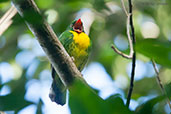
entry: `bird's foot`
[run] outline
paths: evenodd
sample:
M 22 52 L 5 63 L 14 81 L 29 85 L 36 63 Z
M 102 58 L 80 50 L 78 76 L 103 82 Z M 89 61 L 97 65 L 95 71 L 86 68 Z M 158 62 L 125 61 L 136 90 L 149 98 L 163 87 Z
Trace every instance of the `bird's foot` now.
M 72 56 L 71 58 L 73 62 L 75 62 L 75 58 Z

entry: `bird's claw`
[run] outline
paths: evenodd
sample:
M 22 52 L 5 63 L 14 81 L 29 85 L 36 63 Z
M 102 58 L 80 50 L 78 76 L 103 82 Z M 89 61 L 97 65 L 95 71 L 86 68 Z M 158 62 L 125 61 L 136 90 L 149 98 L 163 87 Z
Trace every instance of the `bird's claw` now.
M 75 58 L 72 56 L 71 58 L 74 63 L 75 59 Z

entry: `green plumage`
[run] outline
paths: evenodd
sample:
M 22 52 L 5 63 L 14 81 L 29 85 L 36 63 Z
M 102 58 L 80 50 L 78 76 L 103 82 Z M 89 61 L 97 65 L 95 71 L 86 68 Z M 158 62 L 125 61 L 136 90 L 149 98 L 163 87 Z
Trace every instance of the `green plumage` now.
M 88 59 L 89 54 L 91 49 L 91 40 L 90 42 L 90 46 L 88 48 L 84 49 L 80 49 L 78 45 L 78 44 L 75 43 L 73 39 L 73 34 L 69 31 L 71 30 L 66 30 L 68 31 L 63 32 L 59 38 L 60 41 L 63 45 L 66 50 L 70 56 L 71 57 L 75 58 L 74 59 L 74 62 L 79 70 L 80 70 L 81 72 L 84 67 Z M 80 53 L 81 50 L 85 50 L 86 54 L 83 55 L 81 54 Z M 79 49 L 79 51 L 75 51 L 77 50 Z
M 70 56 L 71 57 L 72 57 L 74 62 L 79 70 L 81 71 L 84 67 L 87 61 L 91 48 L 91 39 L 88 46 L 89 47 L 83 48 L 81 48 L 78 41 L 77 44 L 74 39 L 74 35 L 76 35 L 71 32 L 72 31 L 74 32 L 72 28 L 68 29 L 70 30 L 67 30 L 60 35 L 59 39 Z M 66 88 L 63 84 L 59 77 L 56 73 L 53 67 L 52 68 L 52 73 L 53 81 L 50 94 L 49 95 L 49 96 L 53 102 L 56 102 L 57 104 L 64 105 L 66 101 Z M 85 33 L 83 32 L 82 32 L 83 36 L 82 34 L 83 37 Z M 78 40 L 79 42 L 79 39 Z

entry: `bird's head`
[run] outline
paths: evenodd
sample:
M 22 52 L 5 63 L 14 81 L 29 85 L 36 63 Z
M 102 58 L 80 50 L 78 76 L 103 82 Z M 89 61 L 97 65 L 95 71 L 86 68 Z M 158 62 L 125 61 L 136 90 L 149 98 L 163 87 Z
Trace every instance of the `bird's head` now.
M 81 20 L 82 19 L 77 19 L 79 20 L 75 20 L 71 25 L 71 29 L 76 32 L 79 33 L 84 32 L 83 24 Z

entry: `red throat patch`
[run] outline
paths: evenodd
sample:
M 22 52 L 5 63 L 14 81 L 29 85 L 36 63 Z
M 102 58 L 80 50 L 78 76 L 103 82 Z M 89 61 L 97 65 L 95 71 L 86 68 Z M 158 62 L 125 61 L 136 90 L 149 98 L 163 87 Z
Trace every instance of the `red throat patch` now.
M 81 19 L 78 19 L 73 26 L 73 30 L 78 33 L 84 32 L 83 31 L 83 25 Z
M 78 24 L 82 24 L 81 19 L 79 19 L 75 22 Z

